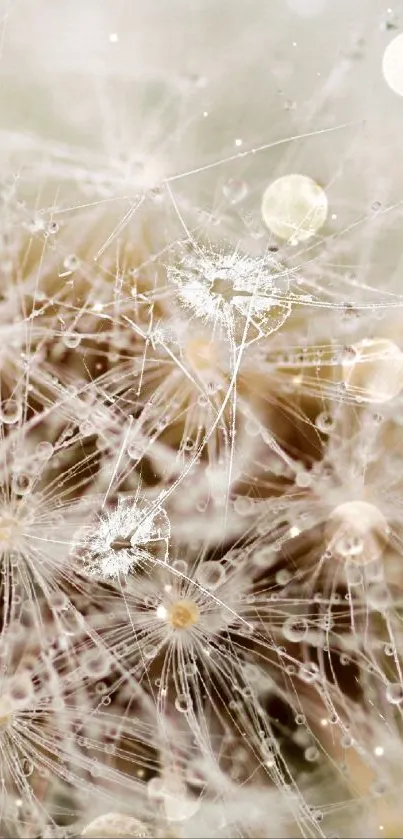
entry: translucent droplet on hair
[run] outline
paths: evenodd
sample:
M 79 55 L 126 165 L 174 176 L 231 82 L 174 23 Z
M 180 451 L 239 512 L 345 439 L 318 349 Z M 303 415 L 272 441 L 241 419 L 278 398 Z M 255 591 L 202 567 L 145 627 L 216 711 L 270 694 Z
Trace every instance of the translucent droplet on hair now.
M 332 415 L 327 412 L 321 412 L 316 418 L 315 423 L 318 430 L 324 433 L 329 433 L 333 430 L 334 426 L 334 420 Z
M 308 623 L 304 618 L 290 617 L 283 623 L 283 627 L 282 629 L 284 637 L 291 642 L 300 642 L 306 637 L 308 630 Z
M 41 441 L 41 442 L 37 444 L 35 450 L 35 454 L 37 458 L 44 461 L 49 460 L 52 456 L 54 450 L 53 445 L 49 442 L 45 441 Z
M 403 701 L 403 686 L 399 683 L 390 683 L 386 689 L 386 697 L 388 702 L 394 705 L 400 705 Z
M 103 679 L 109 674 L 111 667 L 111 659 L 103 650 L 92 650 L 83 655 L 83 671 L 89 678 Z
M 13 476 L 12 486 L 15 493 L 17 495 L 23 496 L 29 494 L 31 491 L 33 482 L 33 478 L 27 473 L 20 472 Z
M 378 583 L 367 586 L 366 595 L 368 607 L 376 611 L 382 612 L 390 606 L 391 598 L 388 588 L 384 583 Z
M 310 746 L 305 750 L 304 755 L 305 759 L 309 762 L 314 762 L 318 760 L 320 754 L 318 750 L 315 746 Z
M 188 713 L 192 708 L 192 704 L 191 697 L 186 694 L 182 693 L 178 694 L 175 700 L 175 709 L 181 713 Z
M 320 673 L 319 668 L 317 664 L 313 662 L 310 662 L 302 665 L 301 666 L 298 673 L 300 679 L 308 684 L 312 683 L 318 679 Z
M 9 682 L 7 693 L 13 708 L 17 709 L 20 708 L 26 708 L 27 705 L 32 698 L 34 693 L 33 684 L 31 679 L 28 673 L 22 673 L 15 676 Z
M 326 529 L 326 537 L 328 541 L 328 548 L 333 555 L 341 559 L 360 564 L 365 564 L 376 561 L 382 554 L 387 543 L 389 532 L 389 527 L 382 513 L 375 505 L 359 500 L 353 500 L 342 504 L 335 508 L 331 514 Z
M 223 193 L 226 199 L 232 204 L 236 204 L 240 202 L 247 196 L 248 192 L 248 187 L 245 181 L 237 179 L 231 178 L 224 184 L 223 189 Z
M 75 254 L 70 254 L 64 259 L 63 264 L 64 267 L 67 271 L 72 272 L 76 270 L 79 266 L 80 262 L 78 258 Z
M 62 339 L 65 346 L 72 349 L 78 347 L 81 341 L 81 335 L 76 332 L 65 332 Z
M 2 403 L 0 410 L 0 420 L 5 424 L 13 424 L 19 421 L 22 415 L 22 403 L 15 399 L 11 398 Z
M 213 590 L 217 589 L 225 580 L 226 576 L 226 570 L 219 562 L 213 561 L 207 561 L 199 565 L 196 572 L 197 581 L 204 587 Z

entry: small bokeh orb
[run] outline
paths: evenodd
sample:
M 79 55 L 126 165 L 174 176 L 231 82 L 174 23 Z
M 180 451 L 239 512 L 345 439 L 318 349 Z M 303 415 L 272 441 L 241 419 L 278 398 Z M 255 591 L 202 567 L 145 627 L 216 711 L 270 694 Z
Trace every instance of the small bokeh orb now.
M 290 174 L 277 179 L 268 186 L 263 195 L 261 211 L 264 223 L 273 234 L 291 244 L 297 244 L 310 238 L 318 232 L 326 221 L 328 210 L 328 200 L 325 192 L 314 180 L 307 176 L 299 174 Z
M 403 33 L 393 39 L 387 46 L 384 52 L 382 66 L 383 74 L 387 84 L 396 94 L 403 96 Z

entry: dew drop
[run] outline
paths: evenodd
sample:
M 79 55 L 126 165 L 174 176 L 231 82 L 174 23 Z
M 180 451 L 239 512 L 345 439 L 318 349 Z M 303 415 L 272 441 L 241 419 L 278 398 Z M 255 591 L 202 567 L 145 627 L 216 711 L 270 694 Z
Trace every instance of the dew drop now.
M 68 348 L 74 349 L 79 345 L 81 341 L 81 337 L 80 333 L 72 332 L 64 333 L 62 338 L 64 345 Z
M 50 442 L 42 441 L 36 445 L 35 452 L 36 457 L 40 460 L 46 461 L 51 458 L 54 450 L 53 446 Z
M 236 204 L 240 202 L 245 198 L 248 193 L 248 188 L 246 183 L 242 180 L 232 178 L 225 183 L 223 187 L 223 193 L 226 199 L 232 204 Z
M 83 656 L 83 670 L 86 675 L 91 678 L 102 679 L 106 677 L 109 673 L 111 668 L 111 661 L 108 655 L 101 651 L 92 651 Z
M 386 691 L 386 697 L 388 702 L 394 705 L 400 705 L 403 701 L 403 686 L 399 683 L 392 683 L 387 686 Z
M 203 563 L 197 568 L 196 575 L 198 582 L 205 587 L 211 590 L 215 590 L 225 581 L 226 575 L 225 568 L 218 562 L 212 561 L 208 561 Z
M 132 441 L 129 445 L 127 449 L 127 453 L 130 459 L 136 461 L 140 461 L 142 454 L 142 449 L 140 443 L 136 441 Z
M 315 423 L 317 428 L 324 433 L 328 433 L 332 431 L 334 427 L 334 420 L 331 414 L 325 412 L 321 412 L 316 418 Z
M 11 398 L 2 403 L 0 410 L 0 420 L 5 424 L 13 424 L 19 421 L 22 415 L 22 403 L 19 401 Z
M 313 762 L 317 761 L 319 757 L 319 753 L 318 749 L 314 746 L 310 746 L 305 750 L 304 755 L 305 759 L 309 762 Z
M 70 254 L 65 258 L 63 262 L 63 266 L 66 270 L 67 271 L 72 272 L 76 270 L 79 266 L 80 262 L 78 258 L 75 254 Z
M 16 494 L 22 496 L 27 495 L 31 491 L 32 487 L 33 479 L 29 474 L 25 473 L 17 473 L 13 478 L 13 489 Z
M 311 662 L 301 666 L 298 674 L 300 679 L 306 683 L 312 683 L 318 679 L 319 673 L 319 669 L 318 665 L 313 662 Z
M 190 696 L 183 694 L 178 694 L 175 700 L 175 709 L 181 713 L 188 713 L 192 708 L 192 704 Z
M 291 642 L 300 642 L 306 637 L 308 630 L 308 625 L 306 619 L 295 617 L 290 617 L 284 622 L 282 631 L 285 638 Z

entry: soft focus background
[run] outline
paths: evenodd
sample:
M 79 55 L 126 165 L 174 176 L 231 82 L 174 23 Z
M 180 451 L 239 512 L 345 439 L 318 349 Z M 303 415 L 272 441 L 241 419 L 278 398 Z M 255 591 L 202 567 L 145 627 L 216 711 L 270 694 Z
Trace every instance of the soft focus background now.
M 30 839 L 165 837 L 172 839 L 403 836 L 402 782 L 403 690 L 402 660 L 403 334 L 402 256 L 403 228 L 403 56 L 397 66 L 398 95 L 385 76 L 384 56 L 390 42 L 403 32 L 403 4 L 364 0 L 64 0 L 2 0 L 0 8 L 0 834 Z M 329 209 L 324 224 L 293 242 L 270 226 L 261 211 L 264 192 L 277 178 L 304 174 L 321 187 Z

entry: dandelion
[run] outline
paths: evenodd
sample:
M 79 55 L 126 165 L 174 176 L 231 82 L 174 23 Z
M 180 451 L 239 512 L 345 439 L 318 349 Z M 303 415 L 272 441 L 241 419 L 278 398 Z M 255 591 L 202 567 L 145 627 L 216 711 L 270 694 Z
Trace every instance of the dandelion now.
M 235 339 L 238 334 L 244 342 L 250 326 L 255 337 L 274 332 L 284 324 L 290 312 L 289 304 L 277 301 L 276 297 L 287 285 L 287 272 L 275 260 L 268 257 L 254 259 L 237 251 L 228 254 L 223 251 L 215 251 L 211 248 L 191 248 L 184 253 L 174 266 L 168 268 L 168 279 L 177 286 L 180 299 L 196 316 L 210 322 L 224 325 L 230 336 Z
M 87 526 L 82 530 L 74 544 L 73 550 L 78 553 L 88 575 L 96 575 L 103 579 L 124 577 L 135 564 L 148 560 L 151 556 L 150 551 L 154 543 L 160 544 L 166 553 L 169 536 L 169 520 L 163 508 L 156 503 L 140 504 L 138 498 L 119 497 L 115 507 L 100 513 L 98 520 L 94 525 Z

